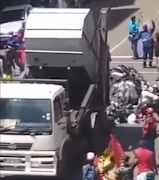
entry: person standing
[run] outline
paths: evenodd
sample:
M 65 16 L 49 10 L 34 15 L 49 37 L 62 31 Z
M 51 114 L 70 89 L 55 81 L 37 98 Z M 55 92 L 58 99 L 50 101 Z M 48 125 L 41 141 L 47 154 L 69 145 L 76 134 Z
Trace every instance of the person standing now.
M 14 61 L 19 68 L 20 68 L 20 72 L 23 72 L 24 70 L 24 65 L 21 63 L 19 54 L 17 50 L 20 49 L 20 48 L 23 43 L 22 39 L 20 38 L 18 34 L 14 35 L 13 33 L 13 36 L 11 36 L 7 43 L 7 45 L 9 49 L 6 54 L 7 58 L 10 59 L 14 59 Z M 15 65 L 14 68 L 15 70 Z
M 155 24 L 153 20 L 152 21 L 152 27 L 150 28 L 149 29 L 147 25 L 144 25 L 143 28 L 143 32 L 142 30 L 139 34 L 139 39 L 143 40 L 142 41 L 143 47 L 143 68 L 146 68 L 147 60 L 149 56 L 149 66 L 152 67 L 153 55 L 154 41 L 153 37 L 153 33 L 155 29 Z
M 83 166 L 82 175 L 83 173 L 83 180 L 98 180 L 99 177 L 97 171 L 96 166 L 94 164 L 95 154 L 92 152 L 88 152 L 87 155 L 87 164 Z
M 156 59 L 156 65 L 158 73 L 157 81 L 159 81 L 159 32 L 157 32 L 155 36 L 154 48 L 154 52 Z
M 158 136 L 157 128 L 157 124 L 158 122 L 153 116 L 154 111 L 152 107 L 151 109 L 150 107 L 146 109 L 145 114 L 145 121 L 142 131 L 142 138 L 140 142 L 141 145 L 144 141 L 145 147 L 146 148 L 150 150 L 155 152 L 155 140 Z
M 135 16 L 132 16 L 131 19 L 129 26 L 129 37 L 131 42 L 131 46 L 133 54 L 133 59 L 137 59 L 139 58 L 138 51 L 138 41 L 139 29 L 139 25 L 138 21 L 137 21 Z

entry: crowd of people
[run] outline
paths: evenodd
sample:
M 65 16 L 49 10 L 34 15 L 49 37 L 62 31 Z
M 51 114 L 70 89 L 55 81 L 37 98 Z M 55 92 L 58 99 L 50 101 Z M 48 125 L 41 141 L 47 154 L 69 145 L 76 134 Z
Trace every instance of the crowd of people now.
M 159 33 L 157 32 L 154 37 L 155 26 L 155 22 L 153 20 L 149 23 L 142 26 L 140 25 L 135 16 L 133 16 L 132 18 L 131 16 L 131 21 L 129 27 L 129 41 L 130 39 L 132 49 L 133 57 L 134 60 L 142 58 L 143 60 L 143 68 L 146 68 L 147 66 L 147 61 L 149 58 L 149 67 L 152 67 L 153 56 L 155 56 L 156 60 L 156 64 L 158 72 L 158 76 L 157 79 L 159 82 Z M 143 41 L 142 42 L 143 57 L 140 57 L 138 51 L 139 40 Z
M 159 122 L 153 116 L 154 112 L 153 108 L 150 107 L 137 114 L 144 119 L 144 125 L 142 129 L 142 136 L 139 143 L 139 149 L 135 150 L 131 147 L 129 147 L 129 150 L 133 152 L 134 156 L 133 160 L 128 156 L 124 154 L 124 156 L 121 156 L 120 166 L 117 167 L 117 163 L 116 165 L 115 162 L 117 162 L 114 158 L 113 160 L 113 155 L 108 158 L 107 163 L 103 161 L 103 165 L 101 169 L 100 165 L 101 167 L 101 161 L 99 166 L 98 162 L 97 164 L 96 158 L 94 153 L 90 152 L 87 153 L 87 164 L 83 166 L 83 180 L 133 180 L 134 178 L 137 180 L 155 180 L 157 173 L 157 168 L 159 168 L 159 164 L 158 166 L 156 162 L 155 145 L 155 140 L 159 135 L 157 131 L 157 125 Z M 103 159 L 108 156 L 106 153 L 105 154 L 101 159 Z M 117 157 L 115 158 L 120 158 L 119 152 Z M 116 167 L 113 170 L 114 163 Z M 114 175 L 113 177 L 112 172 L 115 172 Z M 137 173 L 135 174 L 136 169 L 137 167 Z M 109 160 L 110 162 L 109 164 L 108 162 Z M 108 149 L 107 152 L 108 154 Z

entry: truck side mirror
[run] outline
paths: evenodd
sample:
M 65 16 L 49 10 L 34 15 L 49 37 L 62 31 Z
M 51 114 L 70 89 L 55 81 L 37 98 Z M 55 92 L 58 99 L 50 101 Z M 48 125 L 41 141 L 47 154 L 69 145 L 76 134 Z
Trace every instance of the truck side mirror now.
M 66 92 L 63 92 L 62 96 L 63 110 L 66 111 L 68 110 L 69 102 L 69 98 L 67 98 Z

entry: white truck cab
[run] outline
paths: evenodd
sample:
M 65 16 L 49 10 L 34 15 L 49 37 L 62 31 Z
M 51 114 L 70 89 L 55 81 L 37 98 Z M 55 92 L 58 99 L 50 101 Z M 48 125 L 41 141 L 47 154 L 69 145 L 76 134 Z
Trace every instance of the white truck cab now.
M 0 161 L 1 175 L 5 176 L 6 175 L 39 175 L 56 176 L 57 172 L 57 151 L 59 150 L 67 136 L 67 118 L 64 113 L 65 107 L 64 102 L 65 94 L 65 90 L 62 85 L 42 84 L 27 84 L 12 83 L 8 84 L 1 84 L 0 111 L 0 155 L 1 153 Z

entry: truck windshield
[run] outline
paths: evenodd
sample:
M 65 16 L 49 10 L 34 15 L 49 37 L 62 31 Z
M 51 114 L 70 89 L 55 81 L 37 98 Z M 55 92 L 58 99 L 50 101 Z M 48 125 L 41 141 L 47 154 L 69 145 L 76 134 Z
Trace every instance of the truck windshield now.
M 51 110 L 51 101 L 48 99 L 15 99 L 1 98 L 0 101 L 0 119 L 1 125 L 3 124 L 3 120 L 9 119 L 10 121 L 13 120 L 17 119 L 19 122 L 18 126 L 19 125 L 32 126 L 38 127 L 42 126 L 46 126 L 51 127 L 51 115 L 52 117 Z
M 19 10 L 15 10 L 5 11 L 1 13 L 1 16 L 0 21 L 2 23 L 0 24 L 5 23 L 16 21 L 24 20 L 25 18 L 25 13 L 23 9 L 17 9 Z

